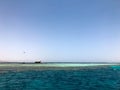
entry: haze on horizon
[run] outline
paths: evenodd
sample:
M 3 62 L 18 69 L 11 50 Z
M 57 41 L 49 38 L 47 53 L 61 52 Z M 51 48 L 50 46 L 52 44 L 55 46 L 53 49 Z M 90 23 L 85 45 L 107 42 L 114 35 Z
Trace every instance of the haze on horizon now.
M 99 62 L 119 62 L 120 60 L 120 0 L 0 0 L 0 61 L 26 61 L 30 62 L 36 60 L 51 61 L 57 62 L 61 61 L 61 62 L 65 61 L 76 62 L 94 62 L 92 61 Z

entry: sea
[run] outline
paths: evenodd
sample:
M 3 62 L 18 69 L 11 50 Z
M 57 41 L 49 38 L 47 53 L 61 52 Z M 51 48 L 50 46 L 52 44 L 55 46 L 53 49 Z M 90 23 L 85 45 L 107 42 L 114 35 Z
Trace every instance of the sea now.
M 18 69 L 10 69 L 4 70 L 6 69 L 0 69 L 0 90 L 120 90 L 120 66 L 119 64 L 101 65 L 95 65 L 91 64 L 87 66 L 75 66 L 74 63 L 72 63 L 73 67 L 68 67 L 69 65 L 68 63 L 68 66 L 63 68 L 63 67 L 55 67 L 43 69 L 35 69 L 40 66 L 39 65 L 34 68 L 30 67 L 29 69 L 24 69 L 27 67 L 22 67 L 24 68 L 21 70 L 17 70 L 20 68 L 18 67 L 17 67 Z M 0 67 L 4 68 L 6 66 L 2 66 Z M 51 63 L 54 65 L 57 63 Z M 63 64 L 65 63 L 61 63 L 61 65 Z M 27 64 L 23 65 L 25 66 Z M 48 64 L 47 62 L 46 64 Z M 47 65 L 45 66 L 47 67 Z M 12 68 L 14 68 L 13 66 Z

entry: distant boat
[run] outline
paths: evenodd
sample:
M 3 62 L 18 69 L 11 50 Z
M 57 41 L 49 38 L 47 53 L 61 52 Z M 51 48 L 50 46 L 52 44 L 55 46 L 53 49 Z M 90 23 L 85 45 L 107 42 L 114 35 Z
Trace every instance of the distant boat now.
M 42 63 L 40 62 L 42 61 L 36 61 L 33 63 L 38 64 Z

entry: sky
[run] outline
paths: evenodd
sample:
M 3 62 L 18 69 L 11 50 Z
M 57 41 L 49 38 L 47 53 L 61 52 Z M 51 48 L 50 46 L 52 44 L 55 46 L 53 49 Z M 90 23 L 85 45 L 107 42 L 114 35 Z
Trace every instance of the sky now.
M 120 62 L 120 0 L 0 0 L 0 61 L 5 61 L 32 62 L 37 60 L 41 60 L 44 62 Z

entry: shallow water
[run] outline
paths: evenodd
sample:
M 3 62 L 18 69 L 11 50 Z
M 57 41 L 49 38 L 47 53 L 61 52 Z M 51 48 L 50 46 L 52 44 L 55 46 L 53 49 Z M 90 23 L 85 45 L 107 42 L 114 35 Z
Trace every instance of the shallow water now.
M 33 70 L 17 71 L 9 71 L 0 74 L 0 90 L 120 90 L 120 66 L 107 66 L 109 67 L 89 68 L 85 68 L 74 70 L 71 69 L 71 70 L 35 70 L 31 69 Z

